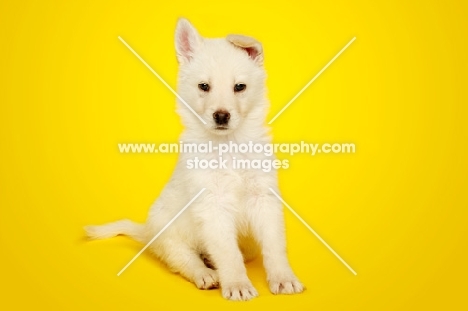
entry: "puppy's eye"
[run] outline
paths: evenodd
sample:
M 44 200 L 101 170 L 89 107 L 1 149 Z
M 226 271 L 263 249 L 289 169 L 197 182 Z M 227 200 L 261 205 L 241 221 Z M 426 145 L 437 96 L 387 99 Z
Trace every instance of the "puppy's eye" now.
M 236 84 L 234 87 L 234 91 L 236 92 L 240 92 L 246 89 L 246 85 L 241 83 L 240 84 Z
M 205 83 L 200 83 L 199 85 L 198 83 L 198 88 L 203 91 L 206 92 L 208 92 L 210 88 L 209 84 Z

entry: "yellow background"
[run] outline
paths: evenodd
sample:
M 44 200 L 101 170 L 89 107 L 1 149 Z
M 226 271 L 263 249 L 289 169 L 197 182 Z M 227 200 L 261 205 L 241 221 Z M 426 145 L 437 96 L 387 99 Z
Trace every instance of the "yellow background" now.
M 467 7 L 462 1 L 428 1 L 412 4 L 407 1 L 289 1 L 285 2 L 221 1 L 108 1 L 2 1 L 0 5 L 1 78 L 0 107 L 0 173 L 1 309 L 104 310 L 180 310 L 184 308 L 210 310 L 258 309 L 329 310 L 460 310 L 467 308 L 467 127 Z M 357 39 L 273 125 L 274 142 L 354 142 L 358 148 L 354 155 L 289 156 L 291 169 L 279 171 L 282 196 L 359 274 L 355 277 L 286 209 L 289 255 L 294 269 L 308 289 L 303 295 L 275 296 L 269 293 L 259 260 L 248 265 L 249 274 L 261 297 L 245 304 L 223 301 L 219 291 L 200 291 L 147 255 L 143 255 L 118 278 L 116 274 L 142 246 L 124 237 L 92 242 L 84 241 L 82 226 L 125 218 L 144 221 L 148 208 L 167 181 L 175 165 L 176 155 L 119 155 L 118 142 L 177 142 L 182 127 L 175 111 L 175 98 L 127 49 L 116 37 L 121 36 L 171 85 L 175 86 L 177 67 L 172 40 L 177 17 L 186 16 L 206 37 L 221 37 L 233 32 L 255 36 L 264 44 L 272 118 L 354 35 Z

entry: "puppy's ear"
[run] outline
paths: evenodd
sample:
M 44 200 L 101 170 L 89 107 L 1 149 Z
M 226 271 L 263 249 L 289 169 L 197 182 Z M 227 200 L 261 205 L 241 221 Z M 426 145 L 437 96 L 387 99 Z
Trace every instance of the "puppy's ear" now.
M 198 34 L 197 30 L 191 25 L 189 21 L 183 18 L 180 18 L 177 23 L 175 35 L 175 42 L 177 58 L 179 63 L 182 64 L 190 62 L 196 50 L 199 48 L 203 41 L 202 37 Z
M 251 37 L 240 35 L 228 35 L 226 39 L 230 42 L 236 46 L 245 50 L 251 59 L 255 61 L 259 65 L 263 65 L 263 49 L 261 43 L 255 39 Z

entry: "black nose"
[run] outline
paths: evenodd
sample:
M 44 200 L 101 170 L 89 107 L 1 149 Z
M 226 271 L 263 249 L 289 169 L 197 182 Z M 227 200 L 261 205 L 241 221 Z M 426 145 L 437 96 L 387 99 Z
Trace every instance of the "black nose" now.
M 213 117 L 217 125 L 223 125 L 227 124 L 230 118 L 230 113 L 224 110 L 219 110 L 213 113 Z

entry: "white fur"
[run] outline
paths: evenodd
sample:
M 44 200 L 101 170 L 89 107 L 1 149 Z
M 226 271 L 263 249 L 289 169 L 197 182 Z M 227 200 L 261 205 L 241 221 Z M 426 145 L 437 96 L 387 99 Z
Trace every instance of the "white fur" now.
M 222 169 L 216 170 L 190 170 L 186 168 L 186 160 L 197 156 L 201 159 L 218 158 L 217 154 L 180 154 L 177 166 L 171 179 L 151 208 L 146 224 L 136 224 L 126 220 L 100 226 L 89 226 L 85 228 L 90 238 L 105 238 L 121 234 L 128 235 L 145 244 L 164 227 L 177 212 L 203 188 L 208 189 L 148 248 L 174 271 L 179 273 L 202 289 L 221 287 L 223 297 L 233 300 L 248 300 L 258 295 L 247 276 L 244 260 L 253 259 L 261 249 L 270 289 L 275 294 L 289 294 L 303 292 L 303 287 L 290 268 L 286 254 L 283 213 L 281 204 L 267 188 L 271 187 L 278 193 L 276 171 Z M 214 145 L 231 141 L 238 143 L 249 142 L 270 143 L 268 129 L 264 124 L 268 103 L 266 98 L 265 77 L 262 46 L 256 39 L 233 34 L 224 39 L 203 39 L 187 20 L 179 19 L 176 31 L 176 50 L 180 68 L 178 80 L 178 92 L 208 124 L 205 125 L 178 101 L 178 111 L 186 128 L 180 139 L 185 143 L 205 143 L 212 140 Z M 212 114 L 219 109 L 227 110 L 231 115 L 226 131 L 217 129 Z M 263 154 L 229 154 L 223 156 L 232 162 L 232 157 L 252 159 L 267 159 Z M 235 93 L 233 89 L 236 83 L 243 83 L 247 85 L 246 91 Z M 197 87 L 201 82 L 210 84 L 210 92 L 203 92 Z M 203 262 L 204 258 L 213 264 L 216 270 L 210 268 Z

